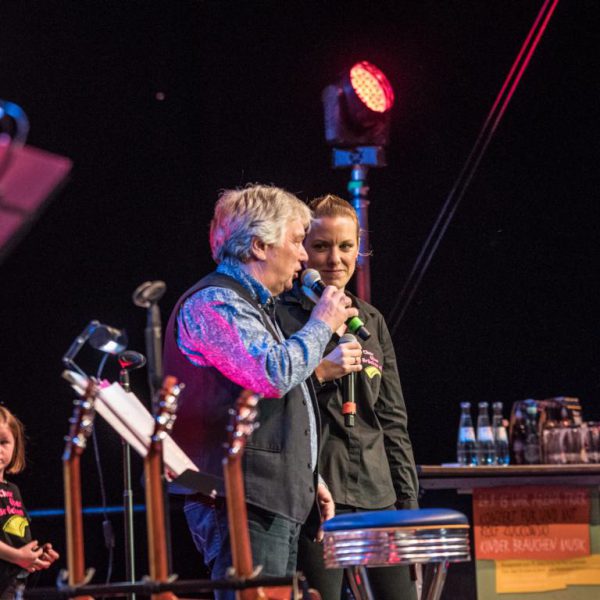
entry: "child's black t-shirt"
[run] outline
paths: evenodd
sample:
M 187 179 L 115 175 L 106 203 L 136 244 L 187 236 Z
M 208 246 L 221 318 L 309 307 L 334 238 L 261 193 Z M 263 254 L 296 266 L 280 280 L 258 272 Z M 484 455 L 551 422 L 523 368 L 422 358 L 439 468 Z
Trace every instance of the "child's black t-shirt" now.
M 8 482 L 0 482 L 0 541 L 10 546 L 18 548 L 30 542 L 32 538 L 29 523 L 29 518 L 23 503 L 19 489 L 15 484 Z M 0 594 L 14 579 L 22 570 L 18 565 L 0 559 Z

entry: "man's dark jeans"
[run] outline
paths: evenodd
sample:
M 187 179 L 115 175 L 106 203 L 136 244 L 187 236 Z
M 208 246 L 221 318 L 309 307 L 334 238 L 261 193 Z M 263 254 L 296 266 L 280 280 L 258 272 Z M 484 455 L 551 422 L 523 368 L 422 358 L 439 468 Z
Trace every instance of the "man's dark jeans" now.
M 261 576 L 292 576 L 296 570 L 297 550 L 300 525 L 282 517 L 248 504 L 248 522 L 254 566 L 262 565 Z M 226 506 L 219 502 L 213 504 L 187 500 L 184 509 L 187 522 L 195 544 L 211 571 L 211 579 L 224 579 L 232 563 Z M 215 600 L 235 600 L 234 590 L 220 590 L 215 592 Z

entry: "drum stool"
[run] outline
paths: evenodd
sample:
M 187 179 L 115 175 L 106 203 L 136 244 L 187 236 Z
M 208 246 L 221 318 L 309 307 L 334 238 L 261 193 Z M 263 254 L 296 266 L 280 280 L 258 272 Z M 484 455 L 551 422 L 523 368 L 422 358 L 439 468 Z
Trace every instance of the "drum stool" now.
M 440 600 L 449 563 L 470 561 L 469 528 L 467 517 L 459 512 L 447 509 L 418 509 L 409 510 L 372 511 L 344 514 L 334 517 L 323 524 L 324 536 L 324 560 L 327 568 L 345 568 L 355 600 L 375 600 L 368 581 L 367 568 L 399 565 L 426 564 L 422 600 Z

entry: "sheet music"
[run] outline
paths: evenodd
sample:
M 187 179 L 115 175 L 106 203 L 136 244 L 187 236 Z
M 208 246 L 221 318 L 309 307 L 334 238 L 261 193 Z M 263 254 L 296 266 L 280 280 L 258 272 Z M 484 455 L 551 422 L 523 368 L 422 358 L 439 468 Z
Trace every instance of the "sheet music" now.
M 139 454 L 143 457 L 147 454 L 150 443 L 150 439 L 154 431 L 154 418 L 133 392 L 126 392 L 119 384 L 115 382 L 98 390 L 94 406 L 96 410 L 127 443 Z M 187 470 L 198 472 L 198 468 L 172 438 L 167 433 L 163 440 L 163 457 L 164 463 L 168 470 L 177 477 Z M 87 386 L 87 379 L 78 373 L 68 370 L 66 377 L 77 392 L 83 394 Z

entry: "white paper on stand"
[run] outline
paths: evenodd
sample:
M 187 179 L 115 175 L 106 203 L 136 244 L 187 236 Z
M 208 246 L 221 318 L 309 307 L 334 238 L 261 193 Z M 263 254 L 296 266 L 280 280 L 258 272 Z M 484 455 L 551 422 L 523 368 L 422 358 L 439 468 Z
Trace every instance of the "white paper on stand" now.
M 125 441 L 139 454 L 144 458 L 148 452 L 151 437 L 154 432 L 154 418 L 137 397 L 134 393 L 125 391 L 117 382 L 108 386 L 99 388 L 94 404 L 94 408 Z M 166 467 L 176 478 L 187 470 L 198 472 L 198 468 L 170 436 L 166 434 L 163 440 L 163 461 Z M 87 387 L 87 379 L 78 373 L 69 371 L 69 379 L 73 388 L 82 395 Z

